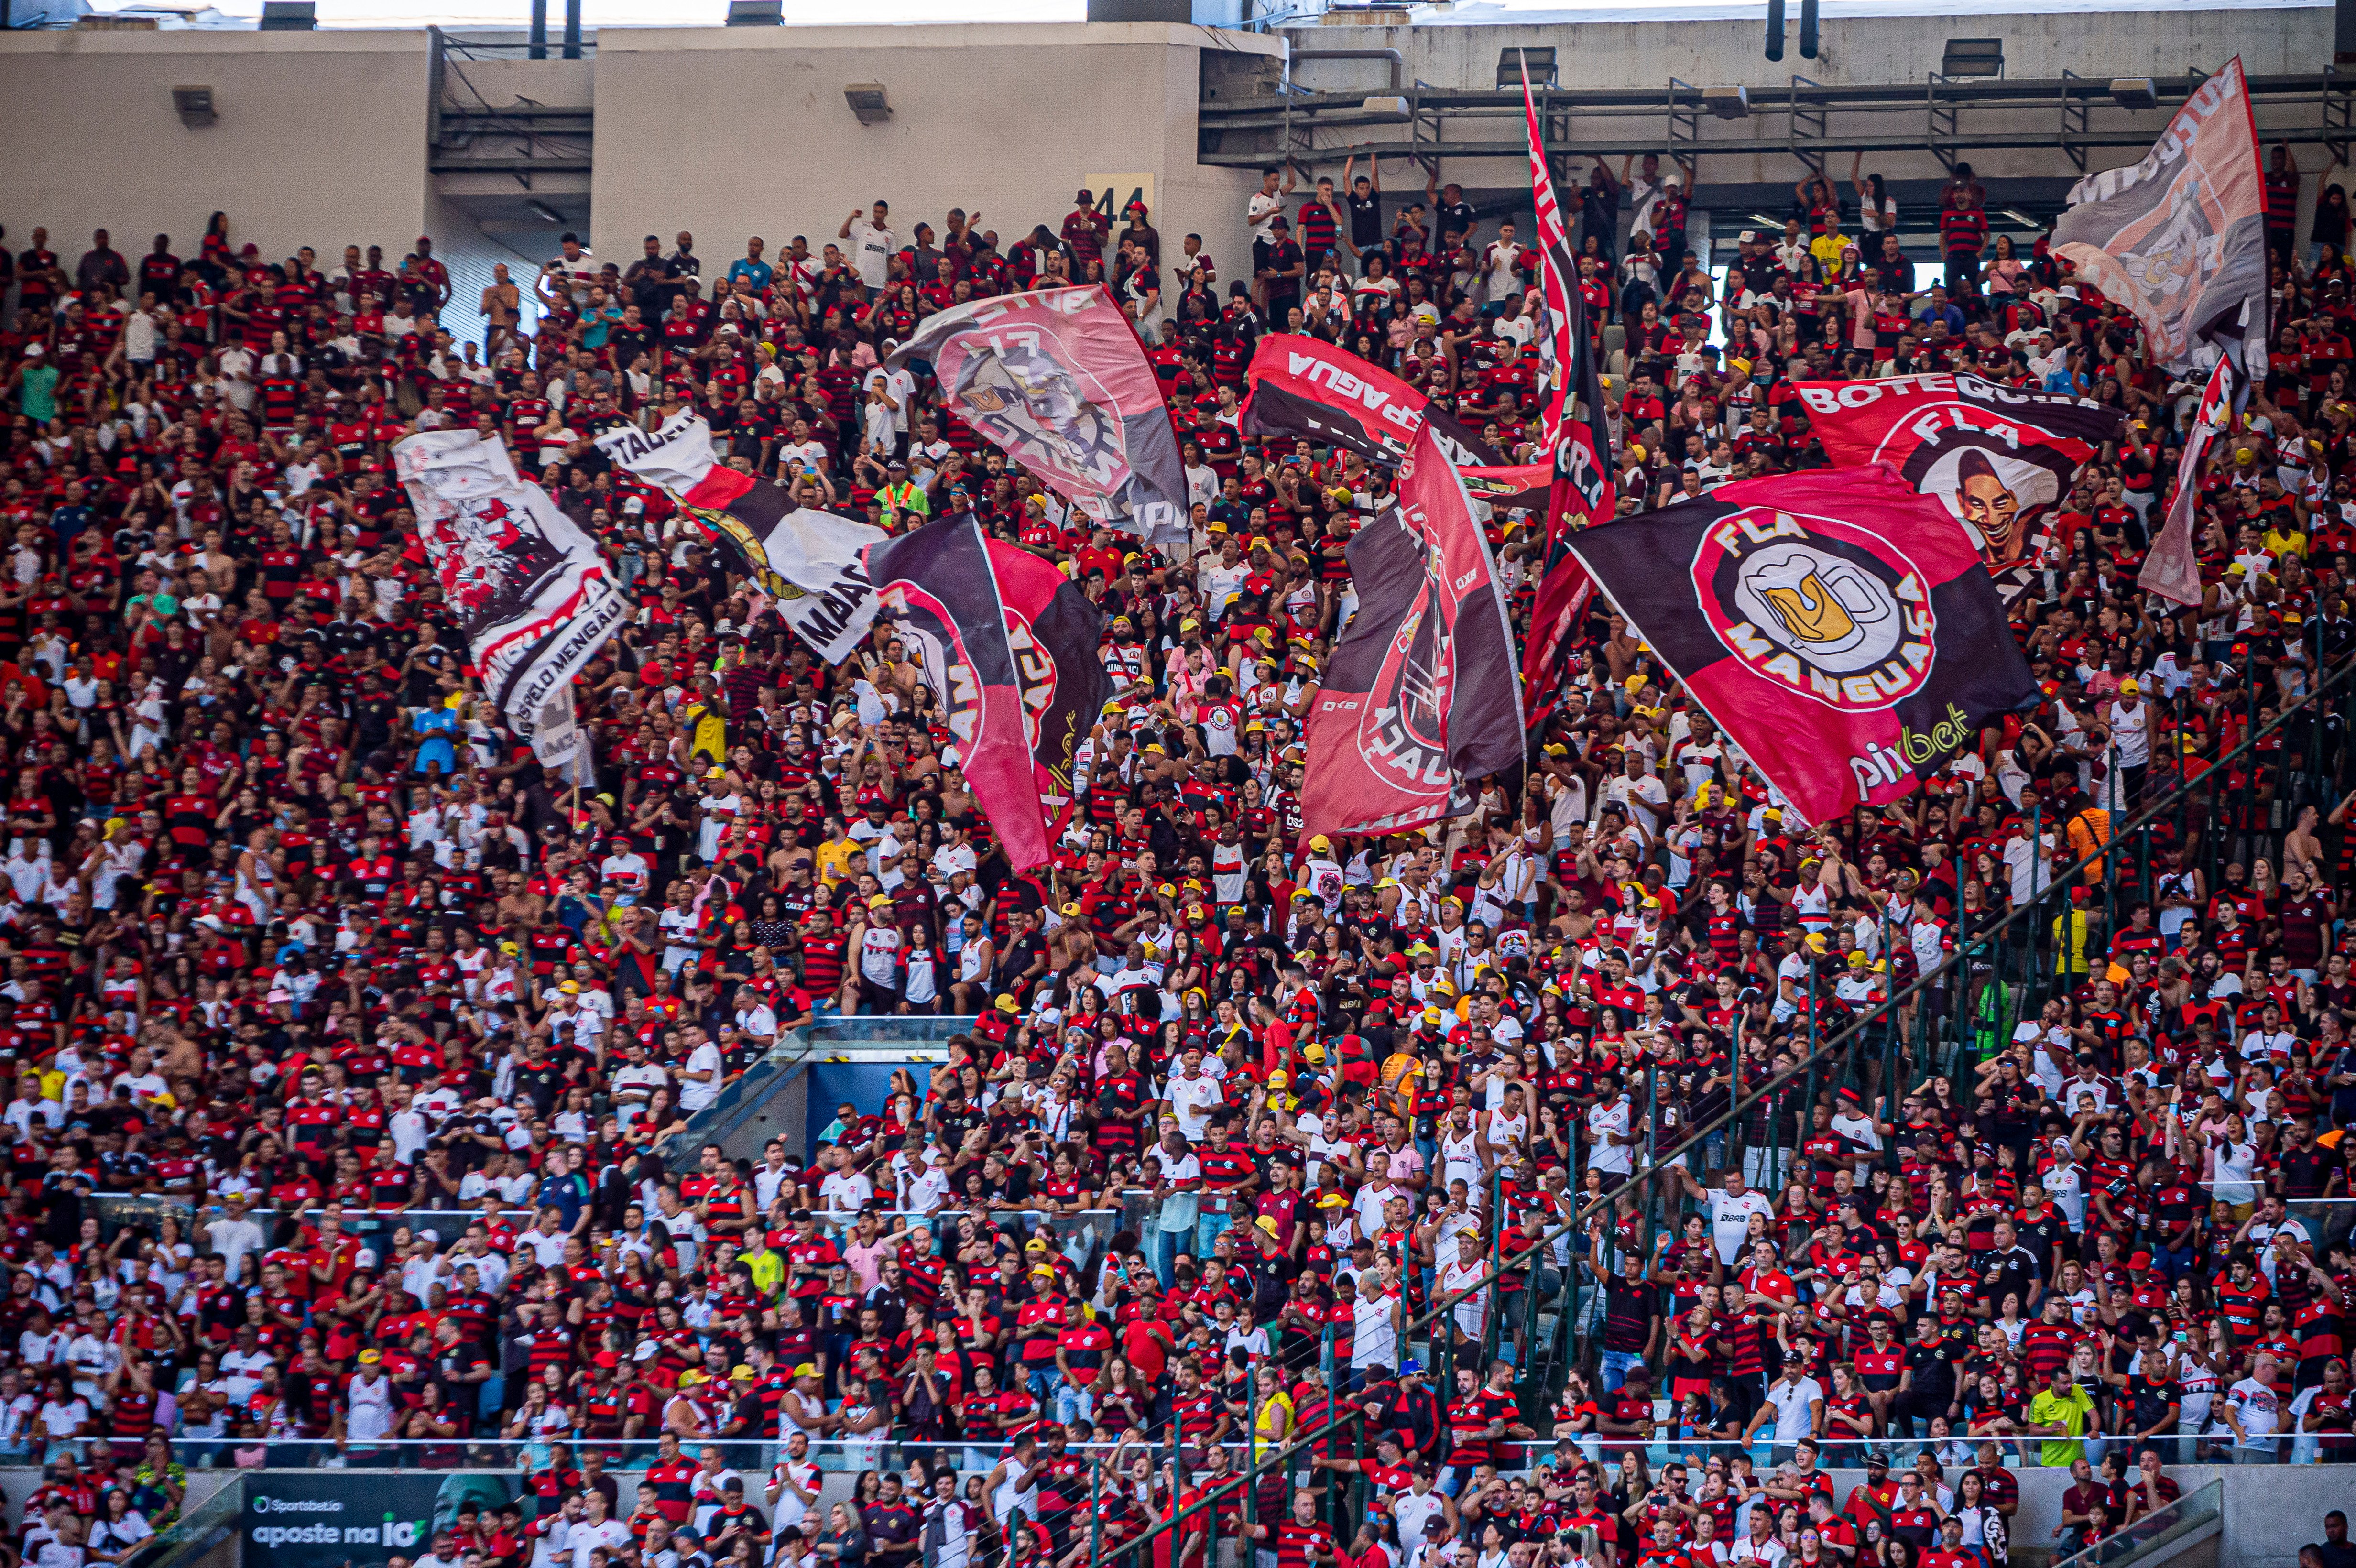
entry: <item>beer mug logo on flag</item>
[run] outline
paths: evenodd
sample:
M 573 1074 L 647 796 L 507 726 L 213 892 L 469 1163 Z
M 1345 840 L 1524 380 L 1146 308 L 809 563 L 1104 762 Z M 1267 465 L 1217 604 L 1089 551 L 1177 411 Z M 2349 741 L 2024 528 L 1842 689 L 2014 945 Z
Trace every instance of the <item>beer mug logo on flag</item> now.
M 1769 510 L 1736 513 L 1705 533 L 1693 569 L 1697 599 L 1722 645 L 1751 668 L 1800 693 L 1847 711 L 1886 709 L 1922 688 L 1931 665 L 1934 619 L 1922 574 L 1894 546 L 1860 529 Z

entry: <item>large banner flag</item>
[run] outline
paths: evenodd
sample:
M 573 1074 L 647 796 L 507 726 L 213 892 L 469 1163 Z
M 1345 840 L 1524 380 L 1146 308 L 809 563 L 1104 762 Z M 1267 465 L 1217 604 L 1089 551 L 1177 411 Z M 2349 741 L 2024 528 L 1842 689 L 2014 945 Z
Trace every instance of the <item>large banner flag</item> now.
M 929 361 L 943 395 L 976 431 L 1095 520 L 1159 543 L 1183 542 L 1189 537 L 1187 487 L 1180 448 L 1153 369 L 1127 318 L 1101 285 L 988 297 L 931 315 L 890 357 L 894 367 L 915 360 Z
M 1361 600 L 1334 652 L 1305 727 L 1308 758 L 1301 803 L 1305 834 L 1380 833 L 1423 825 L 1464 813 L 1473 802 L 1470 781 L 1512 772 L 1524 758 L 1525 725 L 1504 593 L 1466 491 L 1430 431 L 1420 432 L 1398 476 L 1398 503 L 1353 537 L 1345 553 Z
M 1373 463 L 1393 467 L 1408 458 L 1419 432 L 1430 429 L 1444 458 L 1461 469 L 1504 471 L 1517 468 L 1451 413 L 1430 406 L 1426 395 L 1388 372 L 1336 346 L 1305 336 L 1274 334 L 1262 338 L 1248 368 L 1241 429 L 1246 435 L 1299 438 L 1349 450 Z
M 1826 455 L 1836 468 L 1858 468 L 1887 462 L 1919 493 L 1938 502 L 1972 537 L 2008 604 L 2024 593 L 2046 551 L 2052 523 L 2082 468 L 2103 444 L 2122 433 L 2124 412 L 2091 399 L 2020 389 L 1966 375 L 1930 374 L 1871 380 L 1794 382 Z
M 938 520 L 869 548 L 864 565 L 884 609 L 940 705 L 957 746 L 956 760 L 1017 871 L 1045 863 L 1074 807 L 1074 759 L 1112 693 L 1110 677 L 1098 657 L 1102 616 L 1055 567 L 1023 550 L 987 539 L 972 513 Z
M 1543 449 L 1555 467 L 1528 638 L 1524 649 L 1523 676 L 1533 701 L 1546 702 L 1559 681 L 1564 652 L 1591 594 L 1591 583 L 1566 542 L 1572 528 L 1611 519 L 1616 507 L 1608 416 L 1569 232 L 1554 189 L 1525 59 L 1522 72 L 1541 296 L 1547 318 L 1539 338 L 1546 389 L 1543 409 Z
M 708 423 L 699 414 L 682 411 L 651 432 L 626 426 L 599 438 L 596 443 L 616 465 L 654 485 L 724 543 L 740 574 L 751 577 L 760 592 L 775 603 L 781 618 L 830 665 L 851 658 L 878 614 L 879 606 L 860 559 L 865 549 L 887 537 L 883 530 L 814 508 L 797 507 L 788 493 L 776 485 L 727 466 L 715 458 Z
M 2138 586 L 2180 605 L 2198 606 L 2204 601 L 2193 528 L 2203 457 L 2213 436 L 2229 423 L 2233 412 L 2233 370 L 2230 359 L 2220 360 L 2206 385 L 2180 459 L 2175 492 L 2164 525 L 2153 540 L 2138 576 Z
M 2071 189 L 2068 208 L 2056 223 L 2052 252 L 2072 262 L 2080 274 L 2135 313 L 2149 336 L 2152 359 L 2174 374 L 2205 370 L 2222 355 L 2235 361 L 2237 370 L 2253 382 L 2266 374 L 2265 332 L 2270 272 L 2265 241 L 2264 175 L 2242 61 L 2238 57 L 2194 90 L 2149 153 L 2137 164 L 2087 176 Z
M 594 541 L 536 485 L 520 478 L 503 444 L 469 430 L 423 431 L 395 444 L 392 456 L 417 521 L 419 538 L 450 608 L 455 613 L 486 693 L 511 729 L 546 767 L 572 764 L 582 746 L 570 685 L 632 613 L 634 607 L 612 579 Z
M 1570 545 L 1639 636 L 1655 648 L 1705 709 L 1810 822 L 1824 823 L 1861 803 L 1884 804 L 1905 796 L 1956 752 L 1974 744 L 1988 719 L 2033 705 L 2040 694 L 1978 553 L 1960 525 L 1885 464 L 1850 471 L 1820 471 L 1721 485 L 1710 496 L 1571 536 Z

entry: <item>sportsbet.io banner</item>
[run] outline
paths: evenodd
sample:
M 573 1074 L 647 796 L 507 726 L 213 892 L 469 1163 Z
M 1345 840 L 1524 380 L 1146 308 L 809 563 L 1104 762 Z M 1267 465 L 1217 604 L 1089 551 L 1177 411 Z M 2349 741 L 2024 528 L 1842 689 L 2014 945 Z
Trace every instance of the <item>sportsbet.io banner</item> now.
M 1655 649 L 1697 700 L 1811 823 L 1822 823 L 1858 805 L 1900 800 L 1973 740 L 1988 719 L 2032 705 L 2039 693 L 1976 548 L 1957 521 L 1884 464 L 1861 470 L 1808 473 L 1720 486 L 1709 497 L 1569 536 L 1569 545 L 1640 636 Z
M 513 1497 L 509 1477 L 485 1472 L 368 1473 L 272 1469 L 247 1473 L 240 1528 L 248 1563 L 266 1563 L 276 1568 L 382 1568 L 394 1555 L 413 1561 L 426 1553 L 435 1531 L 452 1529 L 463 1510 L 495 1512 Z M 527 1517 L 535 1499 L 526 1499 Z

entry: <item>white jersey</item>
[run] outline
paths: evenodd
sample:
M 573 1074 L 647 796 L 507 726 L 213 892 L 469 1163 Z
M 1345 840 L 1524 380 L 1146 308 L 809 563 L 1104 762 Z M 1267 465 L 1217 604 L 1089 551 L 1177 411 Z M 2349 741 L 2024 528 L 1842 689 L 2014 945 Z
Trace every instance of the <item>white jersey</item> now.
M 862 978 L 880 986 L 895 987 L 899 982 L 899 955 L 902 944 L 902 934 L 893 927 L 870 925 L 864 929 L 860 952 L 860 974 Z

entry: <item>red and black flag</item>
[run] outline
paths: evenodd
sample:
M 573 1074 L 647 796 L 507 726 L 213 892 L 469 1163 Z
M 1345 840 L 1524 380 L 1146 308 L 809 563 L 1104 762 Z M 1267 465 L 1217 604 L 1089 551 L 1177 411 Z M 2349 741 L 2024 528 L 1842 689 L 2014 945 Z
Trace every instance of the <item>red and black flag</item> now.
M 2123 431 L 2124 411 L 2090 399 L 2016 389 L 1967 375 L 1933 374 L 1871 380 L 1794 382 L 1827 457 L 1837 469 L 1888 463 L 1919 493 L 1937 502 L 1971 537 L 2008 604 L 2024 593 L 2046 551 L 2053 521 L 2083 464 Z
M 1306 723 L 1308 762 L 1301 798 L 1303 830 L 1308 835 L 1382 832 L 1414 827 L 1463 813 L 1473 801 L 1472 781 L 1513 773 L 1524 757 L 1524 721 L 1503 590 L 1463 485 L 1429 430 L 1420 432 L 1399 473 L 1398 502 L 1351 539 L 1346 556 L 1360 601 L 1339 642 Z
M 1977 739 L 1986 722 L 2035 704 L 2040 693 L 1977 550 L 1958 523 L 1884 464 L 1858 470 L 1814 472 L 1722 485 L 1709 496 L 1570 537 L 1570 547 L 1635 632 L 1656 651 L 1704 709 L 1809 822 L 1823 823 L 1857 805 L 1899 800 Z
M 1074 808 L 1074 758 L 1111 694 L 1110 678 L 1098 658 L 1101 615 L 1055 568 L 1021 549 L 987 539 L 971 513 L 941 519 L 868 548 L 864 568 L 884 609 L 943 709 L 961 770 L 1017 871 L 1043 864 Z
M 1446 410 L 1432 407 L 1424 393 L 1344 349 L 1311 336 L 1278 334 L 1261 339 L 1247 372 L 1248 392 L 1242 411 L 1242 431 L 1246 435 L 1301 438 L 1349 450 L 1374 463 L 1395 466 L 1409 455 L 1419 432 L 1430 427 L 1445 459 L 1459 467 L 1506 468 L 1506 459 Z
M 1564 656 L 1592 590 L 1566 540 L 1570 531 L 1612 518 L 1616 508 L 1608 416 L 1579 275 L 1562 210 L 1557 199 L 1525 61 L 1523 85 L 1545 324 L 1539 337 L 1547 392 L 1542 406 L 1543 445 L 1553 465 L 1542 553 L 1522 667 L 1528 698 L 1535 706 L 1548 703 L 1561 677 Z

